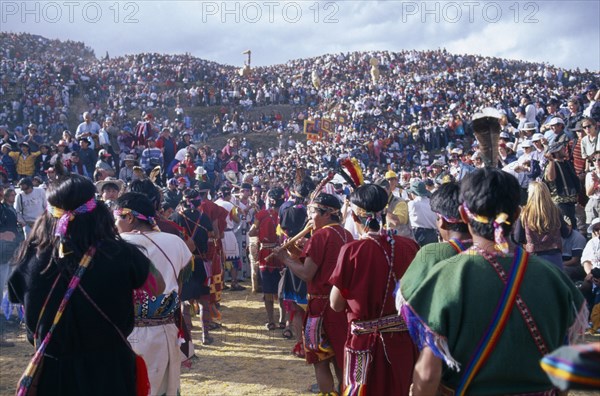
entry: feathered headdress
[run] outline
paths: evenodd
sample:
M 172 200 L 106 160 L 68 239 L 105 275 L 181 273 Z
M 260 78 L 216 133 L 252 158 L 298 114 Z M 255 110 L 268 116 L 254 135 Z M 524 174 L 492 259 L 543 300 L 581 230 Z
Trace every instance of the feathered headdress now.
M 356 158 L 346 158 L 341 160 L 339 164 L 340 164 L 339 174 L 354 188 L 358 187 L 364 183 L 364 179 L 362 171 L 359 162 Z

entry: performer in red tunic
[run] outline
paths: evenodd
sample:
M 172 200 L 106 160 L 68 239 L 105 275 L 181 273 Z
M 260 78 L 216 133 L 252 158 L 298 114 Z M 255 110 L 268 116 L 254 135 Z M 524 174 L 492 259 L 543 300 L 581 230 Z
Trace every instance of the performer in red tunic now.
M 283 267 L 283 263 L 276 257 L 267 258 L 279 244 L 279 238 L 276 232 L 277 227 L 279 223 L 278 210 L 284 201 L 284 190 L 278 186 L 270 190 L 268 194 L 269 200 L 269 209 L 262 210 L 256 214 L 254 223 L 248 233 L 249 237 L 258 236 L 260 244 L 259 253 L 259 266 L 262 283 L 267 320 L 266 326 L 268 330 L 273 330 L 276 328 L 274 320 L 274 301 L 278 299 L 278 286 L 280 278 L 280 271 Z M 279 323 L 283 323 L 283 308 L 280 303 L 280 317 Z
M 308 290 L 308 304 L 303 333 L 307 363 L 314 364 L 316 378 L 321 394 L 331 394 L 335 391 L 333 378 L 329 365 L 333 362 L 338 382 L 342 384 L 342 375 L 344 348 L 348 327 L 346 317 L 343 312 L 335 312 L 329 306 L 329 296 L 332 286 L 329 279 L 336 265 L 338 255 L 343 245 L 354 240 L 351 234 L 340 225 L 341 217 L 341 203 L 338 198 L 330 194 L 320 193 L 308 207 L 308 212 L 314 231 L 310 239 L 304 247 L 299 259 L 290 256 L 285 250 L 281 250 L 278 255 L 295 275 L 307 282 Z
M 391 236 L 378 232 L 383 228 L 382 213 L 388 198 L 385 190 L 377 185 L 369 184 L 357 188 L 350 198 L 353 218 L 361 235 L 360 240 L 351 242 L 343 246 L 339 255 L 336 267 L 330 279 L 333 286 L 330 296 L 331 307 L 337 311 L 346 311 L 349 329 L 345 345 L 343 395 L 378 395 L 383 394 L 408 395 L 414 366 L 418 353 L 411 339 L 404 322 L 395 309 L 393 293 L 396 285 L 417 253 L 419 246 L 412 240 L 398 236 Z
M 222 271 L 222 255 L 221 240 L 225 227 L 227 214 L 226 210 L 212 202 L 207 196 L 212 186 L 207 182 L 200 182 L 197 187 L 201 201 L 198 209 L 209 217 L 213 226 L 213 236 L 208 239 L 208 251 L 206 255 L 212 262 L 211 269 L 212 271 L 210 285 L 211 290 L 210 301 L 211 324 L 208 329 L 213 329 L 219 326 L 221 319 L 221 315 L 216 305 L 221 299 L 221 293 L 223 288 Z

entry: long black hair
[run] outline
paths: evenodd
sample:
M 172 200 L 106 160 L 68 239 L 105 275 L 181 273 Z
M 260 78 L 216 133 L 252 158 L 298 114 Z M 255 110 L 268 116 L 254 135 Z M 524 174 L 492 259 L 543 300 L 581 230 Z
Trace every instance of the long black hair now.
M 520 188 L 517 179 L 513 176 L 501 170 L 494 168 L 486 167 L 477 170 L 468 174 L 461 180 L 460 195 L 460 201 L 465 204 L 470 211 L 474 214 L 484 216 L 491 220 L 487 224 L 471 220 L 469 222 L 473 233 L 489 240 L 494 240 L 494 229 L 492 223 L 496 216 L 502 212 L 508 214 L 508 220 L 511 224 L 515 221 L 518 214 L 520 198 Z M 505 235 L 509 235 L 512 226 L 504 222 L 502 226 Z
M 156 217 L 156 210 L 153 202 L 149 199 L 147 195 L 141 193 L 135 192 L 129 192 L 120 196 L 115 203 L 117 208 L 127 208 L 135 211 L 147 217 Z M 148 221 L 137 219 L 143 222 L 149 223 Z
M 97 201 L 96 208 L 90 212 L 82 214 L 76 214 L 68 224 L 66 235 L 62 238 L 63 250 L 70 253 L 62 261 L 76 265 L 87 250 L 92 244 L 98 244 L 98 250 L 102 249 L 105 252 L 115 252 L 116 242 L 121 241 L 112 216 L 107 206 L 101 201 Z M 51 251 L 53 257 L 58 257 L 58 251 L 61 238 L 55 235 L 56 227 L 59 219 L 45 211 L 36 221 L 27 239 L 21 246 L 14 261 L 18 264 L 28 259 L 30 253 L 35 252 L 37 256 L 41 257 L 43 253 Z M 96 189 L 91 180 L 79 175 L 73 174 L 58 184 L 50 186 L 47 196 L 47 200 L 49 205 L 68 211 L 74 210 L 95 197 Z
M 388 205 L 388 195 L 385 189 L 375 184 L 364 184 L 356 189 L 350 196 L 350 202 L 368 212 L 375 213 L 381 212 Z M 382 225 L 385 224 L 385 216 L 381 216 L 382 224 L 380 225 L 376 218 L 372 217 L 366 225 L 371 229 L 375 231 L 379 231 Z M 362 224 L 365 224 L 367 218 L 358 216 Z
M 449 219 L 454 219 L 461 222 L 452 222 L 446 221 L 445 229 L 463 233 L 469 233 L 467 224 L 462 222 L 459 211 L 460 201 L 459 202 L 460 186 L 457 182 L 449 182 L 441 185 L 432 195 L 430 199 L 430 206 L 433 212 L 437 213 Z
M 151 181 L 147 179 L 142 180 L 136 180 L 130 183 L 127 191 L 134 192 L 144 194 L 152 203 L 155 209 L 155 210 L 159 210 L 161 206 L 161 198 L 162 200 L 160 189 Z

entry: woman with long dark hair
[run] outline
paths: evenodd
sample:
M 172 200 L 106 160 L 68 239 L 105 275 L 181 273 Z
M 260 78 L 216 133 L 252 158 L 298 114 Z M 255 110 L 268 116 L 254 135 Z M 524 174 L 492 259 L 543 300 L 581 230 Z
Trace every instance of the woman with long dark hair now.
M 142 287 L 149 277 L 150 262 L 138 249 L 120 238 L 115 227 L 113 218 L 104 203 L 95 199 L 96 189 L 90 180 L 81 176 L 73 175 L 48 191 L 48 210 L 39 217 L 26 241 L 22 244 L 15 260 L 17 267 L 9 280 L 9 296 L 12 301 L 24 304 L 28 340 L 38 348 L 46 342 L 39 380 L 39 387 L 45 395 L 131 395 L 136 392 L 135 356 L 125 338 L 134 328 L 133 290 Z M 51 327 L 62 300 L 76 271 L 81 280 L 75 288 L 48 343 L 45 338 Z M 147 289 L 153 293 L 161 292 L 158 286 Z M 81 270 L 87 260 L 91 260 L 82 275 Z M 147 284 L 157 284 L 155 278 Z

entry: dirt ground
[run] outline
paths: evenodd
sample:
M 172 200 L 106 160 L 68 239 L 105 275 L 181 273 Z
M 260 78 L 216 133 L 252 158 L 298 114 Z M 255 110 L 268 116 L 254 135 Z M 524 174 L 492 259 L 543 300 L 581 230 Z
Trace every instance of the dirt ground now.
M 197 342 L 195 349 L 197 359 L 193 359 L 191 368 L 181 367 L 181 395 L 311 395 L 307 388 L 315 382 L 313 368 L 305 364 L 304 360 L 295 357 L 290 353 L 296 342 L 282 338 L 281 330 L 267 331 L 264 325 L 266 317 L 261 295 L 252 294 L 248 289 L 241 292 L 224 292 L 222 306 L 223 328 L 212 332 L 215 342 L 209 346 L 203 346 Z M 24 329 L 16 326 L 10 326 L 7 340 L 14 342 L 17 346 L 0 350 L 0 396 L 14 395 L 15 386 L 33 353 L 33 347 L 26 341 Z M 201 340 L 200 322 L 198 317 L 194 317 L 193 340 Z
M 307 389 L 315 382 L 313 369 L 302 360 L 293 356 L 290 352 L 296 342 L 282 338 L 281 330 L 269 331 L 264 328 L 265 313 L 261 295 L 252 294 L 248 290 L 240 292 L 224 291 L 222 307 L 224 328 L 211 332 L 216 342 L 209 346 L 196 345 L 196 356 L 190 368 L 182 367 L 181 374 L 181 395 L 296 395 L 307 396 L 312 394 Z M 26 340 L 23 328 L 16 326 L 9 327 L 8 340 L 15 342 L 16 347 L 0 349 L 0 396 L 14 395 L 15 386 L 33 353 L 33 349 Z M 193 340 L 201 340 L 199 317 L 194 317 Z M 572 396 L 598 395 L 598 392 L 570 392 Z

